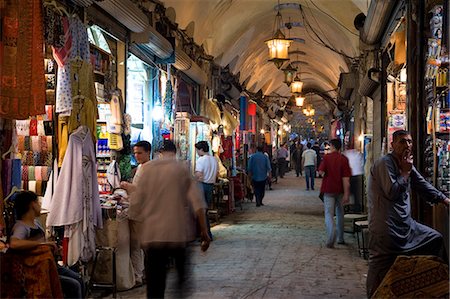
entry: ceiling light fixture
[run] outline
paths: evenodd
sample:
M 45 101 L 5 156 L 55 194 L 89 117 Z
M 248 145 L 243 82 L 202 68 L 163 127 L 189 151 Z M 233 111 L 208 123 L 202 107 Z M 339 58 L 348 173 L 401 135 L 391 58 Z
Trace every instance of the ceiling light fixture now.
M 298 68 L 294 68 L 290 62 L 286 67 L 287 68 L 282 69 L 283 73 L 284 71 L 285 78 L 284 83 L 289 87 L 293 81 L 295 73 L 296 73 L 297 69 Z
M 305 97 L 303 97 L 299 95 L 295 97 L 296 105 L 296 106 L 301 107 L 302 107 L 304 103 Z
M 302 93 L 303 82 L 301 82 L 300 77 L 299 70 L 298 70 L 294 79 L 293 80 L 291 87 L 291 92 L 296 95 L 300 95 L 301 91 Z M 297 62 L 298 60 L 298 51 L 295 51 L 297 56 Z
M 278 69 L 280 69 L 284 62 L 289 60 L 288 51 L 289 46 L 293 42 L 291 39 L 287 39 L 283 33 L 282 29 L 284 25 L 281 14 L 279 9 L 280 5 L 278 0 L 277 12 L 274 24 L 273 31 L 272 39 L 265 41 L 269 49 L 269 57 L 270 57 L 269 61 L 273 62 Z

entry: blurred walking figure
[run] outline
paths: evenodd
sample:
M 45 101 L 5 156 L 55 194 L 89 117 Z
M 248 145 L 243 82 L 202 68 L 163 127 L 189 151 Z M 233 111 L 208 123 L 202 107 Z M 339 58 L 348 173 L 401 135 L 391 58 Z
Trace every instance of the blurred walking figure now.
M 263 149 L 262 145 L 257 147 L 257 152 L 250 157 L 248 163 L 248 172 L 252 179 L 252 182 L 256 199 L 256 206 L 258 207 L 265 204 L 262 203 L 265 193 L 265 189 L 266 181 L 268 177 L 270 178 L 271 171 L 271 167 L 269 159 L 263 152 L 262 153 Z
M 321 191 L 324 195 L 325 223 L 326 224 L 327 238 L 326 247 L 333 248 L 336 240 L 334 213 L 336 213 L 337 231 L 337 244 L 345 244 L 344 239 L 344 214 L 343 205 L 348 204 L 349 201 L 350 187 L 349 179 L 351 175 L 351 170 L 347 158 L 340 153 L 341 145 L 341 141 L 337 139 L 330 140 L 330 152 L 324 156 L 321 164 L 319 167 L 319 172 L 323 177 Z
M 188 257 L 186 249 L 187 243 L 195 239 L 195 225 L 191 222 L 195 215 L 200 225 L 202 242 L 202 250 L 206 250 L 209 245 L 210 240 L 207 229 L 205 215 L 206 205 L 201 193 L 200 189 L 184 163 L 176 161 L 176 146 L 171 140 L 165 140 L 161 149 L 161 158 L 146 163 L 141 168 L 139 177 L 136 183 L 136 188 L 130 201 L 129 218 L 139 223 L 138 232 L 142 246 L 146 253 L 145 270 L 147 281 L 147 298 L 164 298 L 167 270 L 170 257 L 174 259 L 178 275 L 178 288 L 181 292 L 186 279 L 186 264 L 188 264 Z
M 312 147 L 312 149 L 316 152 L 317 160 L 316 166 L 317 164 L 316 170 L 317 170 L 319 165 L 321 164 L 322 157 L 320 151 L 320 146 L 318 141 L 316 141 Z M 319 177 L 321 177 L 320 174 Z
M 277 151 L 277 158 L 279 174 L 280 178 L 283 178 L 286 171 L 286 160 L 289 155 L 287 148 L 287 144 L 283 144 Z
M 352 212 L 357 213 L 363 212 L 362 198 L 363 196 L 363 186 L 364 164 L 364 159 L 363 154 L 356 150 L 352 148 L 348 148 L 343 154 L 348 158 L 350 169 L 351 167 L 352 175 L 350 178 L 350 193 L 351 197 L 352 197 L 350 201 L 352 205 Z
M 297 178 L 298 177 L 302 175 L 302 163 L 303 145 L 299 142 L 298 141 L 295 145 L 295 148 L 293 149 L 292 156 L 292 162 L 293 162 L 296 173 Z
M 311 150 L 312 145 L 309 141 L 307 144 L 307 150 L 302 153 L 302 157 L 301 161 L 305 171 L 306 187 L 307 192 L 308 191 L 311 185 L 311 190 L 314 190 L 315 173 L 316 169 L 317 161 L 317 157 L 316 153 L 312 148 Z
M 219 171 L 219 166 L 218 162 L 215 157 L 211 156 L 209 153 L 209 144 L 205 141 L 201 141 L 197 143 L 196 142 L 195 147 L 200 158 L 196 161 L 195 174 L 196 179 L 200 182 L 203 190 L 203 194 L 207 205 L 206 213 L 211 205 L 213 197 L 213 193 L 214 185 L 217 179 Z M 206 215 L 207 229 L 208 227 L 208 233 L 212 241 L 213 237 L 210 229 L 210 224 L 208 216 Z

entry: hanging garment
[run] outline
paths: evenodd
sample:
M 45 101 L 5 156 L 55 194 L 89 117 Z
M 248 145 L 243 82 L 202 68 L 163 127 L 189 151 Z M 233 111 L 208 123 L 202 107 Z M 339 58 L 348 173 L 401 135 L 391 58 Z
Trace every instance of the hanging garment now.
M 88 62 L 77 60 L 71 62 L 71 75 L 72 79 L 71 83 L 72 97 L 72 110 L 69 118 L 68 127 L 68 132 L 70 133 L 77 129 L 80 126 L 87 126 L 90 130 L 92 135 L 92 139 L 96 141 L 96 122 L 98 114 L 96 97 L 92 66 Z
M 56 95 L 56 112 L 69 116 L 72 109 L 72 97 L 75 95 L 79 95 L 78 90 L 71 90 L 74 88 L 71 81 L 75 80 L 77 75 L 87 75 L 85 74 L 81 74 L 79 69 L 72 71 L 72 61 L 79 60 L 89 63 L 90 59 L 89 43 L 87 29 L 78 17 L 73 17 L 69 19 L 69 32 L 71 39 L 71 43 L 70 52 L 67 57 L 67 46 L 64 47 L 64 53 L 60 53 L 59 59 L 56 59 L 60 68 L 58 71 L 58 83 Z M 94 83 L 92 81 L 92 87 L 95 91 Z
M 89 259 L 91 255 L 90 251 L 83 249 L 95 248 L 95 236 L 91 233 L 95 225 L 98 229 L 102 227 L 102 219 L 99 195 L 97 185 L 96 161 L 94 145 L 90 131 L 87 127 L 81 126 L 71 134 L 65 157 L 62 166 L 56 185 L 54 187 L 54 193 L 48 209 L 47 226 L 68 226 L 75 225 L 68 230 L 77 233 L 68 241 L 76 244 L 70 244 L 68 248 L 83 248 L 80 252 L 80 259 L 84 261 Z M 73 252 L 69 252 L 67 256 L 76 256 Z M 86 166 L 86 159 L 89 160 L 90 166 Z M 86 184 L 89 180 L 90 184 Z
M 44 63 L 43 46 L 43 25 L 42 6 L 41 1 L 27 0 L 10 1 L 1 11 L 0 52 L 0 64 L 2 69 L 0 73 L 0 117 L 11 119 L 25 119 L 31 116 L 45 113 L 45 102 L 46 98 L 45 89 Z
M 68 121 L 67 117 L 58 117 L 58 167 L 62 167 L 63 162 L 67 148 L 68 144 L 69 137 L 68 126 Z

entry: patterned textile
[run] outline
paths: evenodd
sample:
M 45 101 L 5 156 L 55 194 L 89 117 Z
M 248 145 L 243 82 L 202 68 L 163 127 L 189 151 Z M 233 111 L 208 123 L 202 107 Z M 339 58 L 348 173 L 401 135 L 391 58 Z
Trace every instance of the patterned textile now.
M 449 271 L 448 267 L 440 258 L 433 256 L 398 256 L 395 262 L 372 297 L 373 298 L 449 298 Z
M 62 17 L 60 13 L 57 12 L 54 8 L 50 7 L 45 7 L 44 12 L 44 18 L 45 30 L 44 35 L 46 43 L 55 47 L 59 48 L 63 47 L 65 42 L 64 29 L 62 21 Z
M 0 74 L 0 117 L 11 119 L 25 119 L 32 115 L 44 114 L 46 97 L 45 90 L 44 62 L 43 49 L 43 26 L 42 5 L 41 1 L 33 0 L 4 0 L 6 5 L 0 10 L 1 28 L 2 28 L 0 42 L 0 64 L 2 67 Z
M 24 252 L 19 252 L 11 250 L 4 254 L 0 255 L 1 261 L 1 298 L 63 298 L 63 295 L 55 261 L 53 255 L 49 246 L 40 246 L 34 249 Z

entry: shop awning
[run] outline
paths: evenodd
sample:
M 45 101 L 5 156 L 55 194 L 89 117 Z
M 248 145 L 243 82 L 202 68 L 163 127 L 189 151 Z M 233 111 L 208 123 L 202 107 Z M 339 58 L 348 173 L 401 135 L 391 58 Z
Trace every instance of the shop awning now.
M 199 65 L 192 60 L 182 49 L 176 48 L 175 51 L 175 62 L 173 66 L 184 73 L 194 81 L 198 83 L 199 85 L 206 84 L 207 80 L 207 74 L 201 69 Z
M 131 33 L 131 41 L 139 47 L 146 51 L 152 53 L 156 56 L 162 60 L 169 58 L 173 52 L 173 48 L 170 42 L 163 36 L 152 26 L 147 26 L 143 32 L 137 33 Z
M 149 21 L 147 16 L 143 13 L 141 9 L 130 0 L 103 0 L 95 3 L 107 12 L 121 23 L 130 30 L 134 32 L 142 32 L 148 27 Z

